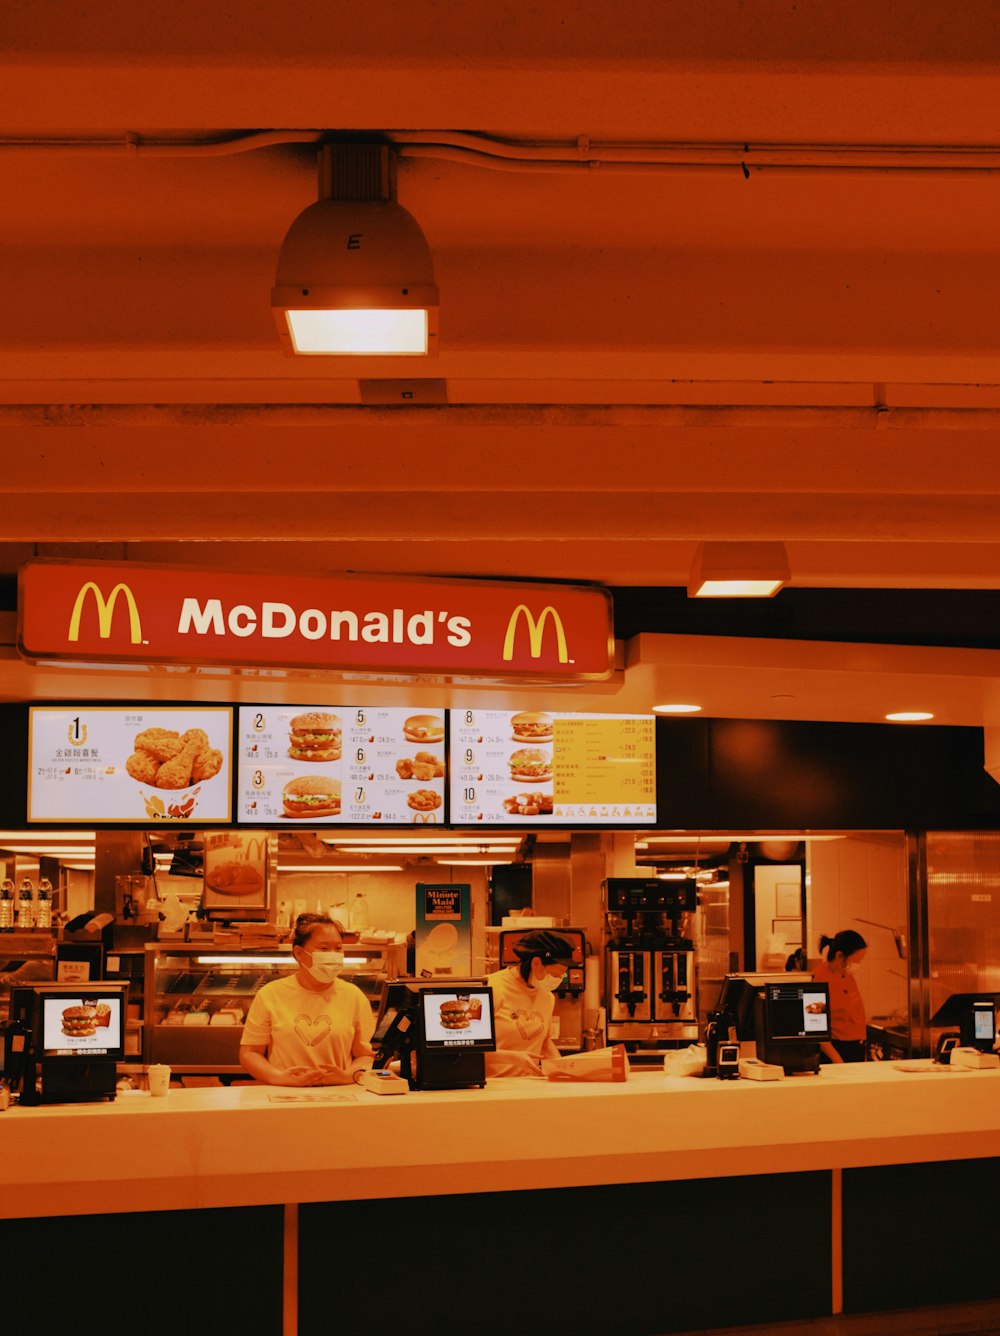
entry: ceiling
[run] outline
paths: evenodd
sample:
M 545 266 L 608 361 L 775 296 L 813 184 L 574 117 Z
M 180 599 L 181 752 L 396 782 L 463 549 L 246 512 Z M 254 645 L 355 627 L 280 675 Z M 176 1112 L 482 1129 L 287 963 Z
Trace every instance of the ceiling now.
M 152 15 L 115 0 L 97 6 L 8 4 L 0 63 L 0 422 L 5 500 L 0 505 L 0 577 L 31 555 L 85 554 L 275 570 L 420 572 L 599 581 L 610 586 L 682 587 L 699 540 L 782 539 L 800 589 L 1000 589 L 1000 97 L 1000 35 L 992 0 L 859 5 L 626 0 L 613 6 L 470 6 L 450 0 L 356 6 L 178 3 Z M 399 151 L 398 195 L 429 237 L 441 292 L 441 353 L 436 359 L 292 359 L 281 353 L 268 304 L 277 252 L 290 220 L 315 197 L 315 143 L 326 134 L 387 138 Z M 881 718 L 884 700 L 933 700 L 943 722 L 1000 724 L 993 651 L 767 646 L 723 638 L 650 636 L 631 643 L 623 682 L 597 698 L 608 708 L 649 708 L 655 694 L 703 691 L 706 712 L 796 718 Z M 80 684 L 31 672 L 0 652 L 0 697 L 72 692 Z M 266 688 L 301 700 L 316 688 L 308 681 Z M 151 675 L 151 695 L 178 694 L 177 679 Z

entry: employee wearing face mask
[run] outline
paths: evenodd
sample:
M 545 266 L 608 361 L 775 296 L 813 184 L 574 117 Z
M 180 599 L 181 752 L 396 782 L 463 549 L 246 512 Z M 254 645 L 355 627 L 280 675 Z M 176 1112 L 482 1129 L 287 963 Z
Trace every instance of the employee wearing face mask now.
M 838 933 L 832 938 L 824 935 L 820 939 L 820 952 L 826 951 L 826 959 L 818 961 L 812 968 L 813 980 L 829 984 L 831 1041 L 819 1045 L 825 1061 L 833 1063 L 865 1061 L 866 1019 L 865 1007 L 855 975 L 866 954 L 867 942 L 857 931 L 847 929 Z
M 559 1053 L 551 1036 L 551 1026 L 555 1005 L 554 993 L 562 981 L 572 956 L 572 948 L 565 938 L 545 929 L 522 936 L 513 948 L 519 962 L 486 977 L 493 993 L 497 1051 L 485 1054 L 487 1076 L 542 1076 L 540 1062 L 543 1057 L 558 1057 Z
M 307 913 L 297 917 L 292 938 L 292 954 L 298 966 L 296 972 L 264 985 L 254 997 L 247 1016 L 239 1052 L 240 1062 L 246 1072 L 262 1083 L 287 1086 L 344 1085 L 354 1082 L 373 1059 L 369 1042 L 375 1025 L 370 1003 L 359 987 L 338 977 L 344 963 L 340 926 L 327 915 Z

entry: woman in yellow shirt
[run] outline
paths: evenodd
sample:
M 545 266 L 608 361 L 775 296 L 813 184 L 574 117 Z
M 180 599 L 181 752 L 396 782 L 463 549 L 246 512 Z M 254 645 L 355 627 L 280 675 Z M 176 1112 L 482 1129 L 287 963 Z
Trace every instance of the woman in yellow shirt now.
M 846 929 L 831 938 L 825 935 L 820 938 L 820 952 L 826 951 L 826 959 L 815 964 L 812 974 L 814 981 L 828 983 L 830 998 L 831 1041 L 820 1045 L 822 1055 L 830 1063 L 865 1061 L 866 1021 L 865 1005 L 855 975 L 867 952 L 867 942 L 857 931 Z

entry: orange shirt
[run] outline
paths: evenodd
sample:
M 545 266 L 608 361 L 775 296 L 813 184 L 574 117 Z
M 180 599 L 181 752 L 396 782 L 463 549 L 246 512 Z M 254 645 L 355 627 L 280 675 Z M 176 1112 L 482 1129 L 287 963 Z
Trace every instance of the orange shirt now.
M 815 981 L 828 983 L 830 996 L 831 1034 L 833 1039 L 851 1041 L 866 1040 L 866 1016 L 864 1003 L 854 976 L 834 969 L 825 961 L 821 961 L 812 968 L 812 976 Z

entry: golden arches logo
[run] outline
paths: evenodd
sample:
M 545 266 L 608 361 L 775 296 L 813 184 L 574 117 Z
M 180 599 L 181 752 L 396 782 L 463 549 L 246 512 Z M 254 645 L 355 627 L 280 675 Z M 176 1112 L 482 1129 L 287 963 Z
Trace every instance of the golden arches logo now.
M 508 622 L 502 655 L 503 660 L 509 662 L 513 657 L 517 631 L 522 615 L 528 630 L 530 656 L 537 660 L 541 655 L 546 625 L 550 617 L 555 629 L 558 661 L 564 664 L 569 661 L 566 637 L 561 617 L 554 607 L 546 604 L 537 620 L 525 604 L 520 603 L 513 611 Z
M 424 813 L 415 813 L 412 819 L 413 824 L 437 824 L 437 818 L 436 813 L 426 812 Z
M 72 610 L 67 638 L 71 642 L 78 642 L 83 608 L 89 594 L 93 594 L 98 620 L 98 637 L 107 640 L 110 636 L 115 608 L 119 597 L 124 596 L 128 609 L 131 644 L 139 644 L 142 640 L 141 624 L 135 598 L 129 586 L 122 582 L 116 584 L 107 599 L 95 581 L 87 581 L 79 591 Z

